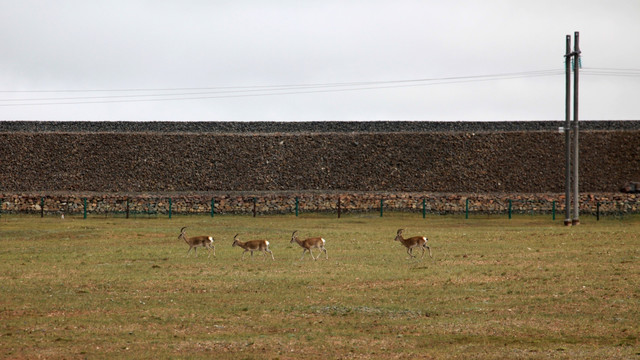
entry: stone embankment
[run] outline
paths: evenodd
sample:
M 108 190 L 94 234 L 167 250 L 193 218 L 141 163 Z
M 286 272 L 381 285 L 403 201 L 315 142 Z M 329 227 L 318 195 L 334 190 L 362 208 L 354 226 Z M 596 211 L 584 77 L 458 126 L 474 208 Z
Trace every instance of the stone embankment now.
M 464 212 L 468 198 L 471 210 L 488 213 L 505 211 L 509 199 L 513 205 L 555 202 L 560 209 L 564 204 L 564 135 L 557 131 L 562 122 L 499 122 L 485 123 L 463 122 L 310 122 L 288 123 L 252 122 L 245 123 L 207 122 L 0 122 L 0 197 L 3 211 L 39 211 L 38 207 L 53 212 L 75 212 L 84 207 L 85 197 L 89 212 L 122 212 L 128 198 L 131 211 L 173 211 L 181 213 L 209 212 L 214 198 L 214 210 L 220 213 L 244 213 L 253 211 L 253 198 L 258 213 L 285 213 L 294 211 L 296 196 L 301 211 L 337 211 L 337 199 L 341 198 L 341 211 L 361 211 L 379 209 L 382 198 L 386 209 L 421 211 L 423 199 L 428 212 L 437 213 Z M 580 146 L 580 186 L 583 207 L 594 207 L 598 198 L 603 205 L 622 201 L 633 207 L 638 202 L 634 196 L 618 193 L 629 181 L 640 181 L 640 121 L 589 121 L 581 123 Z
M 503 192 L 510 193 L 560 193 L 564 191 L 564 137 L 556 132 L 450 133 L 435 133 L 271 134 L 254 135 L 111 133 L 0 133 L 0 192 L 73 192 L 134 193 L 188 192 L 342 191 L 473 193 Z M 580 183 L 583 192 L 617 192 L 626 182 L 640 180 L 640 131 L 586 131 L 581 134 Z

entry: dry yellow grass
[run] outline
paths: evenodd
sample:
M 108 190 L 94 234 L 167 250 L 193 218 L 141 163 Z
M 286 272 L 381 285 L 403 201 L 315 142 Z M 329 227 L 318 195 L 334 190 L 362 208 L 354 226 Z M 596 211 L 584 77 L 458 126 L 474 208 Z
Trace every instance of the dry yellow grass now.
M 244 216 L 182 217 L 167 219 L 69 218 L 65 220 L 24 216 L 3 216 L 0 220 L 0 357 L 9 359 L 38 358 L 186 358 L 273 359 L 380 358 L 384 359 L 445 358 L 628 358 L 640 358 L 640 217 L 598 221 L 587 216 L 580 227 L 568 228 L 545 217 L 529 216 L 464 219 L 455 216 L 423 218 L 417 214 L 388 213 L 384 216 L 351 215 L 338 219 L 328 215 L 248 217 Z M 189 235 L 212 233 L 216 239 L 216 258 L 185 256 L 188 246 L 177 239 L 181 226 L 189 226 Z M 327 241 L 329 260 L 300 259 L 300 247 L 289 243 L 292 230 L 299 230 L 302 236 L 323 236 Z M 435 259 L 409 259 L 402 245 L 393 241 L 397 228 L 406 228 L 406 235 L 427 235 Z M 236 232 L 246 238 L 268 238 L 276 260 L 263 261 L 263 255 L 241 261 L 241 249 L 230 247 Z

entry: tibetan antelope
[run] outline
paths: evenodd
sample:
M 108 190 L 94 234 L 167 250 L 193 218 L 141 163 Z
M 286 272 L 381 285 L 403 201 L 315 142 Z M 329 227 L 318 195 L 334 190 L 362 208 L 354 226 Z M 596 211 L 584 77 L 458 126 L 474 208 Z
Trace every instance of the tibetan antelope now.
M 425 250 L 429 250 L 429 254 L 431 258 L 433 258 L 430 247 L 427 244 L 428 239 L 423 236 L 418 236 L 405 239 L 401 236 L 404 229 L 399 229 L 396 236 L 395 241 L 401 242 L 407 249 L 407 253 L 412 257 L 416 257 L 412 253 L 414 248 L 422 248 L 422 254 L 421 258 L 425 257 L 424 256 Z
M 205 236 L 187 237 L 186 232 L 187 227 L 183 227 L 180 232 L 178 239 L 182 239 L 189 245 L 189 249 L 187 252 L 187 257 L 192 247 L 194 250 L 195 256 L 197 256 L 197 247 L 203 247 L 207 249 L 209 253 L 209 258 L 211 254 L 210 251 L 213 250 L 213 254 L 215 257 L 215 246 L 213 243 L 215 239 L 211 236 Z
M 295 242 L 303 248 L 302 256 L 300 260 L 302 260 L 306 251 L 310 251 L 309 252 L 313 260 L 317 260 L 321 255 L 323 250 L 328 260 L 327 250 L 324 248 L 326 242 L 324 238 L 318 237 L 308 238 L 304 240 L 300 240 L 296 234 L 299 231 L 294 231 L 290 243 Z M 314 257 L 312 253 L 312 248 L 316 248 L 320 250 L 320 252 L 317 257 Z
M 243 260 L 246 252 L 250 251 L 253 258 L 253 251 L 262 251 L 266 258 L 266 253 L 271 254 L 272 260 L 275 260 L 272 251 L 268 247 L 270 242 L 266 240 L 254 240 L 243 242 L 237 239 L 238 234 L 235 234 L 233 243 L 232 247 L 238 246 L 244 249 L 242 257 Z

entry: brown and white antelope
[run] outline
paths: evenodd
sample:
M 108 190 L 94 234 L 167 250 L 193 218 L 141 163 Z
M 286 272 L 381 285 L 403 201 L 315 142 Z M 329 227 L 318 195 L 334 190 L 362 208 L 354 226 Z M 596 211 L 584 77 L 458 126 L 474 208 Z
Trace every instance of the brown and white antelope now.
M 429 254 L 431 258 L 433 258 L 430 247 L 427 244 L 428 239 L 423 236 L 417 236 L 406 239 L 405 240 L 402 236 L 404 229 L 399 229 L 396 236 L 395 241 L 401 242 L 407 249 L 407 253 L 412 257 L 416 257 L 412 253 L 414 248 L 422 248 L 422 254 L 421 258 L 425 257 L 424 256 L 425 250 L 429 250 Z
M 197 256 L 197 247 L 203 247 L 207 249 L 210 257 L 211 254 L 210 251 L 213 250 L 213 254 L 215 257 L 215 246 L 213 243 L 215 239 L 211 236 L 205 236 L 187 237 L 186 232 L 187 227 L 183 227 L 180 232 L 178 239 L 182 239 L 189 245 L 189 249 L 187 252 L 187 257 L 193 247 L 196 258 Z
M 290 243 L 295 242 L 303 248 L 302 256 L 300 260 L 302 260 L 306 251 L 310 251 L 309 252 L 313 260 L 317 260 L 321 255 L 323 250 L 327 259 L 328 259 L 328 255 L 325 246 L 326 242 L 324 238 L 316 237 L 308 238 L 304 240 L 300 240 L 296 234 L 299 231 L 294 231 Z M 316 248 L 320 250 L 320 252 L 317 257 L 314 257 L 312 251 L 313 248 Z
M 237 239 L 238 233 L 234 237 L 234 241 L 232 247 L 238 246 L 244 249 L 242 257 L 243 260 L 246 252 L 250 251 L 253 258 L 253 251 L 262 251 L 266 258 L 266 253 L 271 254 L 272 260 L 275 260 L 272 251 L 268 247 L 270 242 L 266 240 L 254 240 L 243 242 Z

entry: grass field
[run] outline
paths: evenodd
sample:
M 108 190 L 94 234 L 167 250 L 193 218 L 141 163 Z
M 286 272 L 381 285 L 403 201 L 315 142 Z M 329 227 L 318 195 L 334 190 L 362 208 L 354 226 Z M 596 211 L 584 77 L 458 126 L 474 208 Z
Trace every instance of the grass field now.
M 349 215 L 338 219 L 331 215 L 263 216 L 174 217 L 170 219 L 74 218 L 61 219 L 3 215 L 0 219 L 0 358 L 139 358 L 318 359 L 513 358 L 640 359 L 640 217 L 600 220 L 584 217 L 579 227 L 567 228 L 545 216 L 488 217 L 468 219 L 452 216 L 422 217 L 416 214 L 388 213 L 384 216 Z M 428 235 L 435 259 L 409 259 L 400 243 L 393 241 L 397 228 L 406 228 L 405 236 Z M 328 260 L 299 259 L 303 249 L 289 242 L 292 230 L 299 230 L 300 237 L 319 235 L 327 239 Z M 189 235 L 214 234 L 217 256 L 208 258 L 202 248 L 198 257 L 185 257 L 188 246 L 177 239 L 181 226 L 189 226 Z M 275 261 L 258 256 L 241 261 L 242 249 L 230 246 L 236 232 L 242 240 L 264 238 L 270 241 Z

